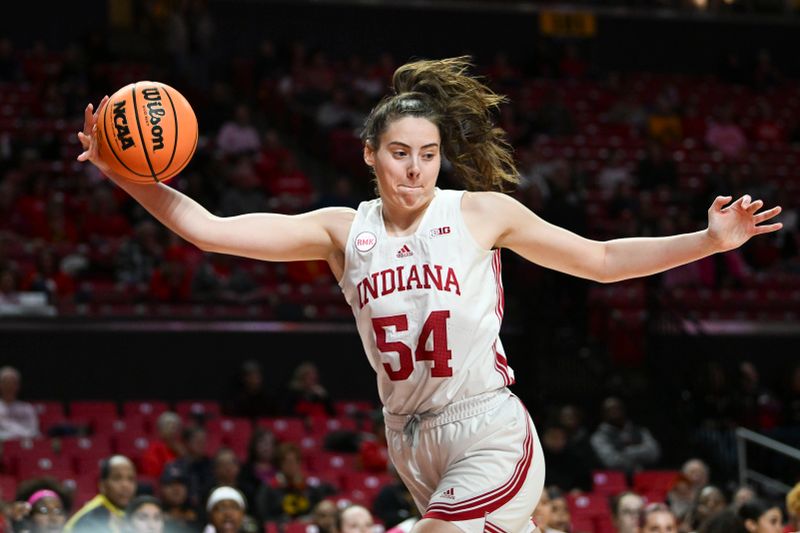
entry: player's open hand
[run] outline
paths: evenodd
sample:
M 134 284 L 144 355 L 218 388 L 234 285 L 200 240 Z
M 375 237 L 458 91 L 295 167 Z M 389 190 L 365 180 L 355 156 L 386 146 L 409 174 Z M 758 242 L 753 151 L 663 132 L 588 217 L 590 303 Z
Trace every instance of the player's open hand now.
M 77 160 L 82 162 L 89 161 L 96 165 L 101 171 L 105 171 L 104 165 L 98 156 L 98 149 L 96 139 L 96 128 L 97 118 L 110 98 L 106 95 L 101 101 L 95 111 L 92 103 L 88 104 L 84 112 L 84 127 L 77 135 L 83 149 L 82 153 L 78 155 Z
M 762 200 L 753 201 L 749 195 L 745 194 L 727 207 L 723 207 L 731 201 L 732 196 L 718 196 L 714 201 L 708 211 L 708 233 L 717 247 L 719 252 L 724 252 L 741 246 L 753 236 L 776 231 L 782 228 L 782 223 L 761 224 L 779 215 L 782 207 L 778 206 L 762 211 L 764 204 Z

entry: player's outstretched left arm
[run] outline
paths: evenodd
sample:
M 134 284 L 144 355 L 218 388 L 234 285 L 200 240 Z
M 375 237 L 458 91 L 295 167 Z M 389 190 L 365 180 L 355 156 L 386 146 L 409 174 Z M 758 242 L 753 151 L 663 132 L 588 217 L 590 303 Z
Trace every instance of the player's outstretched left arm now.
M 662 237 L 638 237 L 599 241 L 588 239 L 545 221 L 510 196 L 498 193 L 470 193 L 464 198 L 463 211 L 468 225 L 480 244 L 487 247 L 508 248 L 529 260 L 548 268 L 584 278 L 606 283 L 650 275 L 692 262 L 710 255 L 738 248 L 754 236 L 779 230 L 783 225 L 779 222 L 763 224 L 781 213 L 780 205 L 763 211 L 763 202 L 744 195 L 731 204 L 731 196 L 718 196 L 708 210 L 708 227 L 701 231 Z

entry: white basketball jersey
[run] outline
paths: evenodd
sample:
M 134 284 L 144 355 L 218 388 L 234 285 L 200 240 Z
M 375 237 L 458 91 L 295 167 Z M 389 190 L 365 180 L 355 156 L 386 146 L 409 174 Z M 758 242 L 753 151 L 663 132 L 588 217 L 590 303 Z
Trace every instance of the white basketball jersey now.
M 361 203 L 351 227 L 345 253 L 345 269 L 340 285 L 348 302 L 352 307 L 365 351 L 377 375 L 379 395 L 387 411 L 394 414 L 433 413 L 453 402 L 512 384 L 515 376 L 507 363 L 499 335 L 503 312 L 503 290 L 501 278 L 500 250 L 488 251 L 481 248 L 468 231 L 461 212 L 462 191 L 437 190 L 414 235 L 399 237 L 388 236 L 384 226 L 381 199 Z

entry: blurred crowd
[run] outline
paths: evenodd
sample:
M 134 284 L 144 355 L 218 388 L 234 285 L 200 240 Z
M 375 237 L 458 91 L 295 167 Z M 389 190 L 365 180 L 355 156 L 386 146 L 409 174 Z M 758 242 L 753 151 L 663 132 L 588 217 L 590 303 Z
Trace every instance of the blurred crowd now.
M 172 183 L 220 217 L 256 211 L 294 213 L 331 205 L 355 206 L 375 193 L 362 159 L 358 130 L 369 109 L 387 92 L 392 74 L 401 61 L 392 54 L 333 56 L 302 41 L 279 43 L 266 38 L 253 52 L 229 59 L 214 53 L 219 35 L 203 2 L 187 2 L 183 11 L 142 15 L 141 27 L 169 52 L 157 59 L 119 60 L 101 32 L 53 51 L 40 42 L 22 50 L 5 38 L 0 44 L 0 301 L 10 310 L 21 293 L 42 293 L 59 314 L 143 314 L 153 305 L 171 305 L 184 314 L 199 314 L 214 304 L 268 318 L 350 319 L 330 272 L 322 261 L 277 265 L 202 253 L 163 228 L 133 201 L 86 166 L 74 162 L 78 147 L 75 137 L 85 104 L 136 79 L 162 79 L 188 96 L 199 118 L 202 139 L 188 169 Z M 496 116 L 514 147 L 523 181 L 513 194 L 545 219 L 592 238 L 667 234 L 704 228 L 707 208 L 715 194 L 750 194 L 770 204 L 783 203 L 783 230 L 721 257 L 709 258 L 659 277 L 661 288 L 750 288 L 765 279 L 788 279 L 788 287 L 799 287 L 796 161 L 800 144 L 800 104 L 797 98 L 798 81 L 786 76 L 766 49 L 754 50 L 751 58 L 733 54 L 720 59 L 717 71 L 704 76 L 664 73 L 599 71 L 578 44 L 543 41 L 529 57 L 513 58 L 499 51 L 493 58 L 476 58 L 476 68 L 496 91 L 509 97 Z M 505 264 L 510 306 L 522 307 L 521 321 L 529 318 L 520 302 L 553 289 L 549 274 L 510 255 Z M 586 286 L 555 285 L 578 307 L 586 306 Z M 459 187 L 446 161 L 440 180 L 441 187 Z
M 407 533 L 420 514 L 389 460 L 381 411 L 364 402 L 340 402 L 329 395 L 315 364 L 299 363 L 285 391 L 269 392 L 260 363 L 251 359 L 240 367 L 236 388 L 221 403 L 126 402 L 121 411 L 107 402 L 72 402 L 67 416 L 57 414 L 52 402 L 30 402 L 21 398 L 21 375 L 14 367 L 0 367 L 0 492 L 5 523 L 0 522 L 0 531 L 27 532 L 93 531 L 250 532 L 295 533 L 312 525 L 324 533 L 401 531 Z M 532 518 L 544 532 L 593 533 L 688 532 L 703 531 L 770 533 L 800 530 L 800 469 L 790 459 L 779 465 L 782 480 L 794 479 L 798 486 L 787 492 L 776 491 L 775 486 L 740 481 L 736 462 L 726 463 L 725 449 L 701 443 L 703 432 L 728 423 L 764 430 L 757 420 L 770 416 L 770 392 L 757 384 L 756 369 L 748 363 L 741 368 L 752 393 L 722 398 L 723 389 L 707 388 L 707 396 L 694 403 L 704 417 L 727 402 L 731 419 L 705 418 L 695 435 L 685 437 L 698 445 L 675 467 L 666 460 L 664 446 L 645 423 L 629 413 L 625 399 L 609 395 L 594 414 L 575 404 L 564 404 L 535 415 L 547 464 L 546 490 Z M 784 427 L 796 433 L 799 424 Z

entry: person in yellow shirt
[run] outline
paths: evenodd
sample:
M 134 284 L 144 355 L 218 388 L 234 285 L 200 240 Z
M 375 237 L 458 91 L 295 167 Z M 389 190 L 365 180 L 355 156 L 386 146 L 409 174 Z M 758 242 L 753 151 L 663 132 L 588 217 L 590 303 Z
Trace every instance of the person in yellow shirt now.
M 102 461 L 100 471 L 99 494 L 87 503 L 73 515 L 64 527 L 64 533 L 121 533 L 123 529 L 124 510 L 136 493 L 137 486 L 135 466 L 129 458 L 121 455 L 114 455 Z

